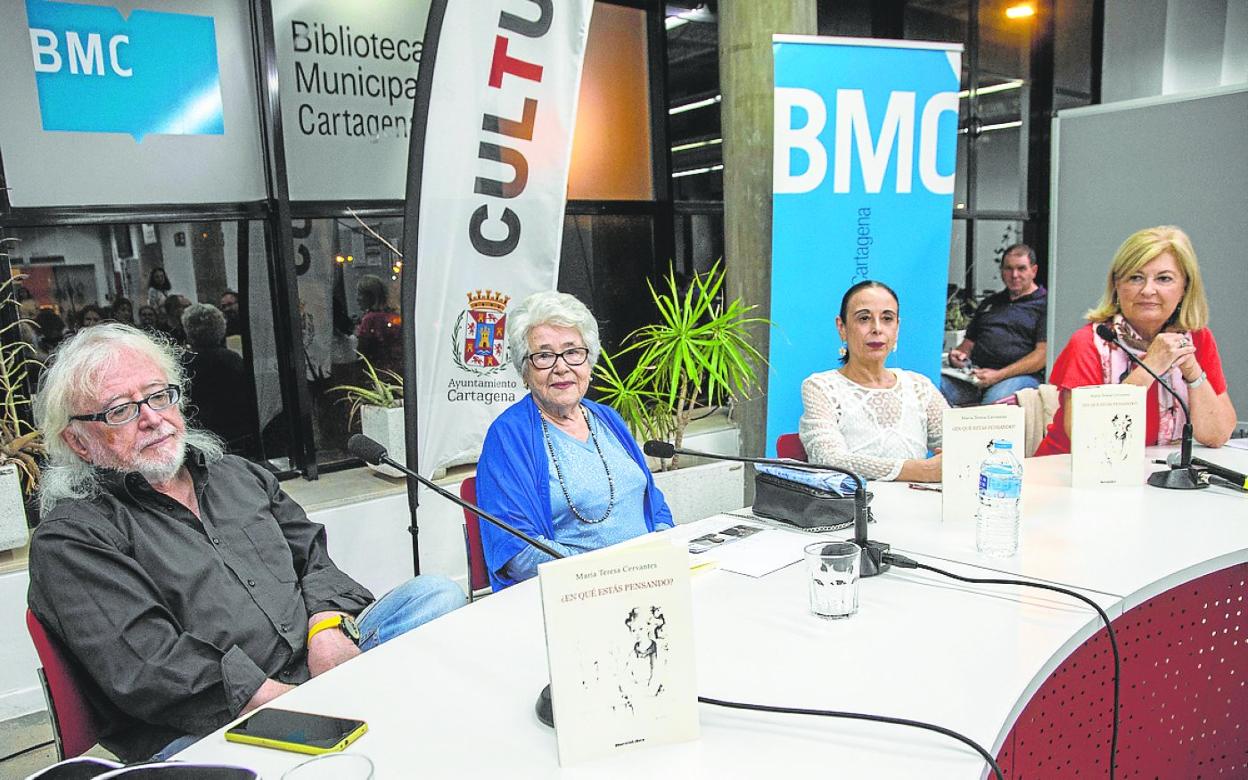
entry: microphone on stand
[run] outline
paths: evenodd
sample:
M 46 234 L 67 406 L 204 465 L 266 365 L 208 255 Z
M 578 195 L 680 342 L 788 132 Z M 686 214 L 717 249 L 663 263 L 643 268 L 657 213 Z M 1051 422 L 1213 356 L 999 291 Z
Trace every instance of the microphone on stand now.
M 1192 467 L 1192 446 L 1194 437 L 1190 409 L 1186 403 L 1161 376 L 1155 372 L 1123 345 L 1112 328 L 1103 323 L 1096 326 L 1095 332 L 1102 339 L 1118 346 L 1131 361 L 1142 368 L 1158 382 L 1176 400 L 1183 410 L 1186 417 L 1181 440 L 1181 456 L 1178 464 L 1172 465 L 1169 470 L 1155 472 L 1149 476 L 1147 483 L 1153 486 L 1169 489 L 1200 489 L 1208 487 L 1208 482 L 1201 479 L 1199 474 Z
M 865 482 L 856 473 L 833 466 L 779 458 L 754 458 L 742 456 L 729 456 L 706 452 L 678 448 L 667 442 L 652 440 L 644 443 L 643 450 L 647 456 L 669 459 L 678 454 L 704 458 L 756 464 L 803 468 L 840 473 L 851 477 L 855 481 L 854 504 L 854 541 L 861 549 L 860 577 L 870 577 L 887 571 L 891 566 L 883 559 L 889 548 L 889 544 L 868 539 L 867 502 Z
M 379 442 L 361 434 L 356 434 L 350 437 L 347 447 L 350 454 L 372 465 L 385 464 L 397 469 L 405 475 L 491 524 L 531 545 L 555 559 L 567 557 L 541 541 L 528 535 L 505 522 L 494 517 L 474 504 L 468 502 L 389 457 L 386 449 Z
M 384 446 L 367 436 L 356 434 L 350 437 L 347 447 L 350 454 L 372 465 L 383 463 L 397 469 L 406 476 L 504 531 L 529 544 L 556 559 L 563 559 L 565 555 L 505 522 L 494 517 L 480 508 L 431 481 L 389 457 Z M 548 683 L 540 693 L 535 706 L 536 715 L 541 722 L 553 728 L 554 722 L 551 687 Z
M 1248 475 L 1233 470 L 1197 457 L 1191 457 L 1191 464 L 1197 469 L 1197 473 L 1205 477 L 1217 477 L 1241 491 L 1248 491 Z M 1181 453 L 1174 452 L 1167 457 L 1168 465 L 1177 466 L 1181 459 Z

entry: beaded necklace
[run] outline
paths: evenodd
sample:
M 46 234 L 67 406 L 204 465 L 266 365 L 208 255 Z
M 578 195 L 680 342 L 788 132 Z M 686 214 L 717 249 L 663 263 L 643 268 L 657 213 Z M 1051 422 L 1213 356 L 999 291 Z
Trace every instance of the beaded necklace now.
M 545 443 L 564 497 L 572 513 L 579 521 L 589 524 L 595 524 L 603 522 L 608 519 L 613 510 L 616 497 L 613 479 L 607 462 L 601 450 L 595 431 L 584 406 L 580 406 L 580 410 L 588 428 L 590 438 L 603 466 L 607 479 L 609 491 L 608 507 L 602 517 L 595 520 L 585 517 L 574 504 L 571 498 L 557 457 L 550 436 L 548 423 L 544 412 L 539 415 L 541 422 Z

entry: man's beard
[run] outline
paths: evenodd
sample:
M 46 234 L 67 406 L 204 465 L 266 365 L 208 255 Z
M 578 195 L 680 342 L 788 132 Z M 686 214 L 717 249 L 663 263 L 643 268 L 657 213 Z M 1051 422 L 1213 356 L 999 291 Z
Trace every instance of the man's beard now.
M 186 450 L 186 440 L 184 432 L 176 432 L 170 425 L 167 429 L 163 426 L 158 435 L 151 437 L 153 441 L 171 433 L 176 436 L 176 450 L 166 456 L 146 456 L 142 454 L 143 445 L 139 446 L 137 455 L 127 461 L 115 456 L 104 448 L 94 446 L 94 441 L 87 444 L 93 465 L 119 471 L 137 473 L 153 485 L 165 484 L 175 477 L 183 466 Z

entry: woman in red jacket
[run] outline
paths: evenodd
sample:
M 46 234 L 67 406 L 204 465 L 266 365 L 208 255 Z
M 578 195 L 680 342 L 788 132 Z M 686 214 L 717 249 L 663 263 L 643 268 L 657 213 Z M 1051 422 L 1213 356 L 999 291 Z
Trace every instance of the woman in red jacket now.
M 1055 362 L 1050 381 L 1060 389 L 1060 406 L 1036 455 L 1069 453 L 1071 422 L 1067 413 L 1072 388 L 1088 385 L 1127 383 L 1147 387 L 1146 445 L 1168 444 L 1180 439 L 1186 419 L 1181 405 L 1145 371 L 1123 354 L 1124 347 L 1166 380 L 1190 407 L 1195 440 L 1207 446 L 1218 447 L 1228 440 L 1236 424 L 1215 339 L 1208 327 L 1208 306 L 1195 254 L 1189 237 L 1178 227 L 1162 226 L 1142 230 L 1129 237 L 1119 248 L 1111 264 L 1106 289 L 1098 306 L 1085 315 L 1091 324 L 1076 331 Z M 1101 339 L 1094 330 L 1102 322 L 1114 329 L 1123 348 Z

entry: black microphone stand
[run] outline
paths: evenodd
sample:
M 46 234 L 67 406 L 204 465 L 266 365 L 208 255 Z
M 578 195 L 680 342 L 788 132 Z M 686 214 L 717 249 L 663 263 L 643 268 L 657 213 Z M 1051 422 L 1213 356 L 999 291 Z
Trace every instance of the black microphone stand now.
M 385 449 L 373 439 L 356 433 L 348 442 L 348 450 L 354 455 L 369 463 L 382 463 L 394 467 L 406 476 L 498 528 L 533 546 L 555 559 L 563 559 L 567 556 L 505 522 L 491 515 L 472 503 L 467 501 L 389 457 Z M 535 714 L 543 724 L 553 728 L 554 722 L 551 687 L 548 683 L 540 693 L 535 704 Z
M 1149 485 L 1166 489 L 1174 489 L 1187 490 L 1208 488 L 1208 483 L 1192 465 L 1192 446 L 1194 438 L 1190 409 L 1184 401 L 1166 381 L 1123 345 L 1112 328 L 1102 322 L 1095 330 L 1099 337 L 1117 346 L 1135 364 L 1142 368 L 1171 395 L 1184 411 L 1185 417 L 1181 441 L 1181 461 L 1169 469 L 1152 473 L 1146 481 Z
M 712 453 L 677 448 L 665 442 L 652 441 L 645 444 L 644 451 L 654 457 L 669 457 L 676 454 L 712 459 L 755 464 L 802 468 L 844 474 L 854 479 L 856 486 L 854 496 L 854 541 L 861 549 L 860 577 L 872 577 L 887 571 L 891 565 L 883 560 L 890 548 L 890 544 L 868 539 L 867 500 L 865 482 L 854 472 L 833 466 L 779 458 L 756 458 L 741 456 L 729 456 Z

